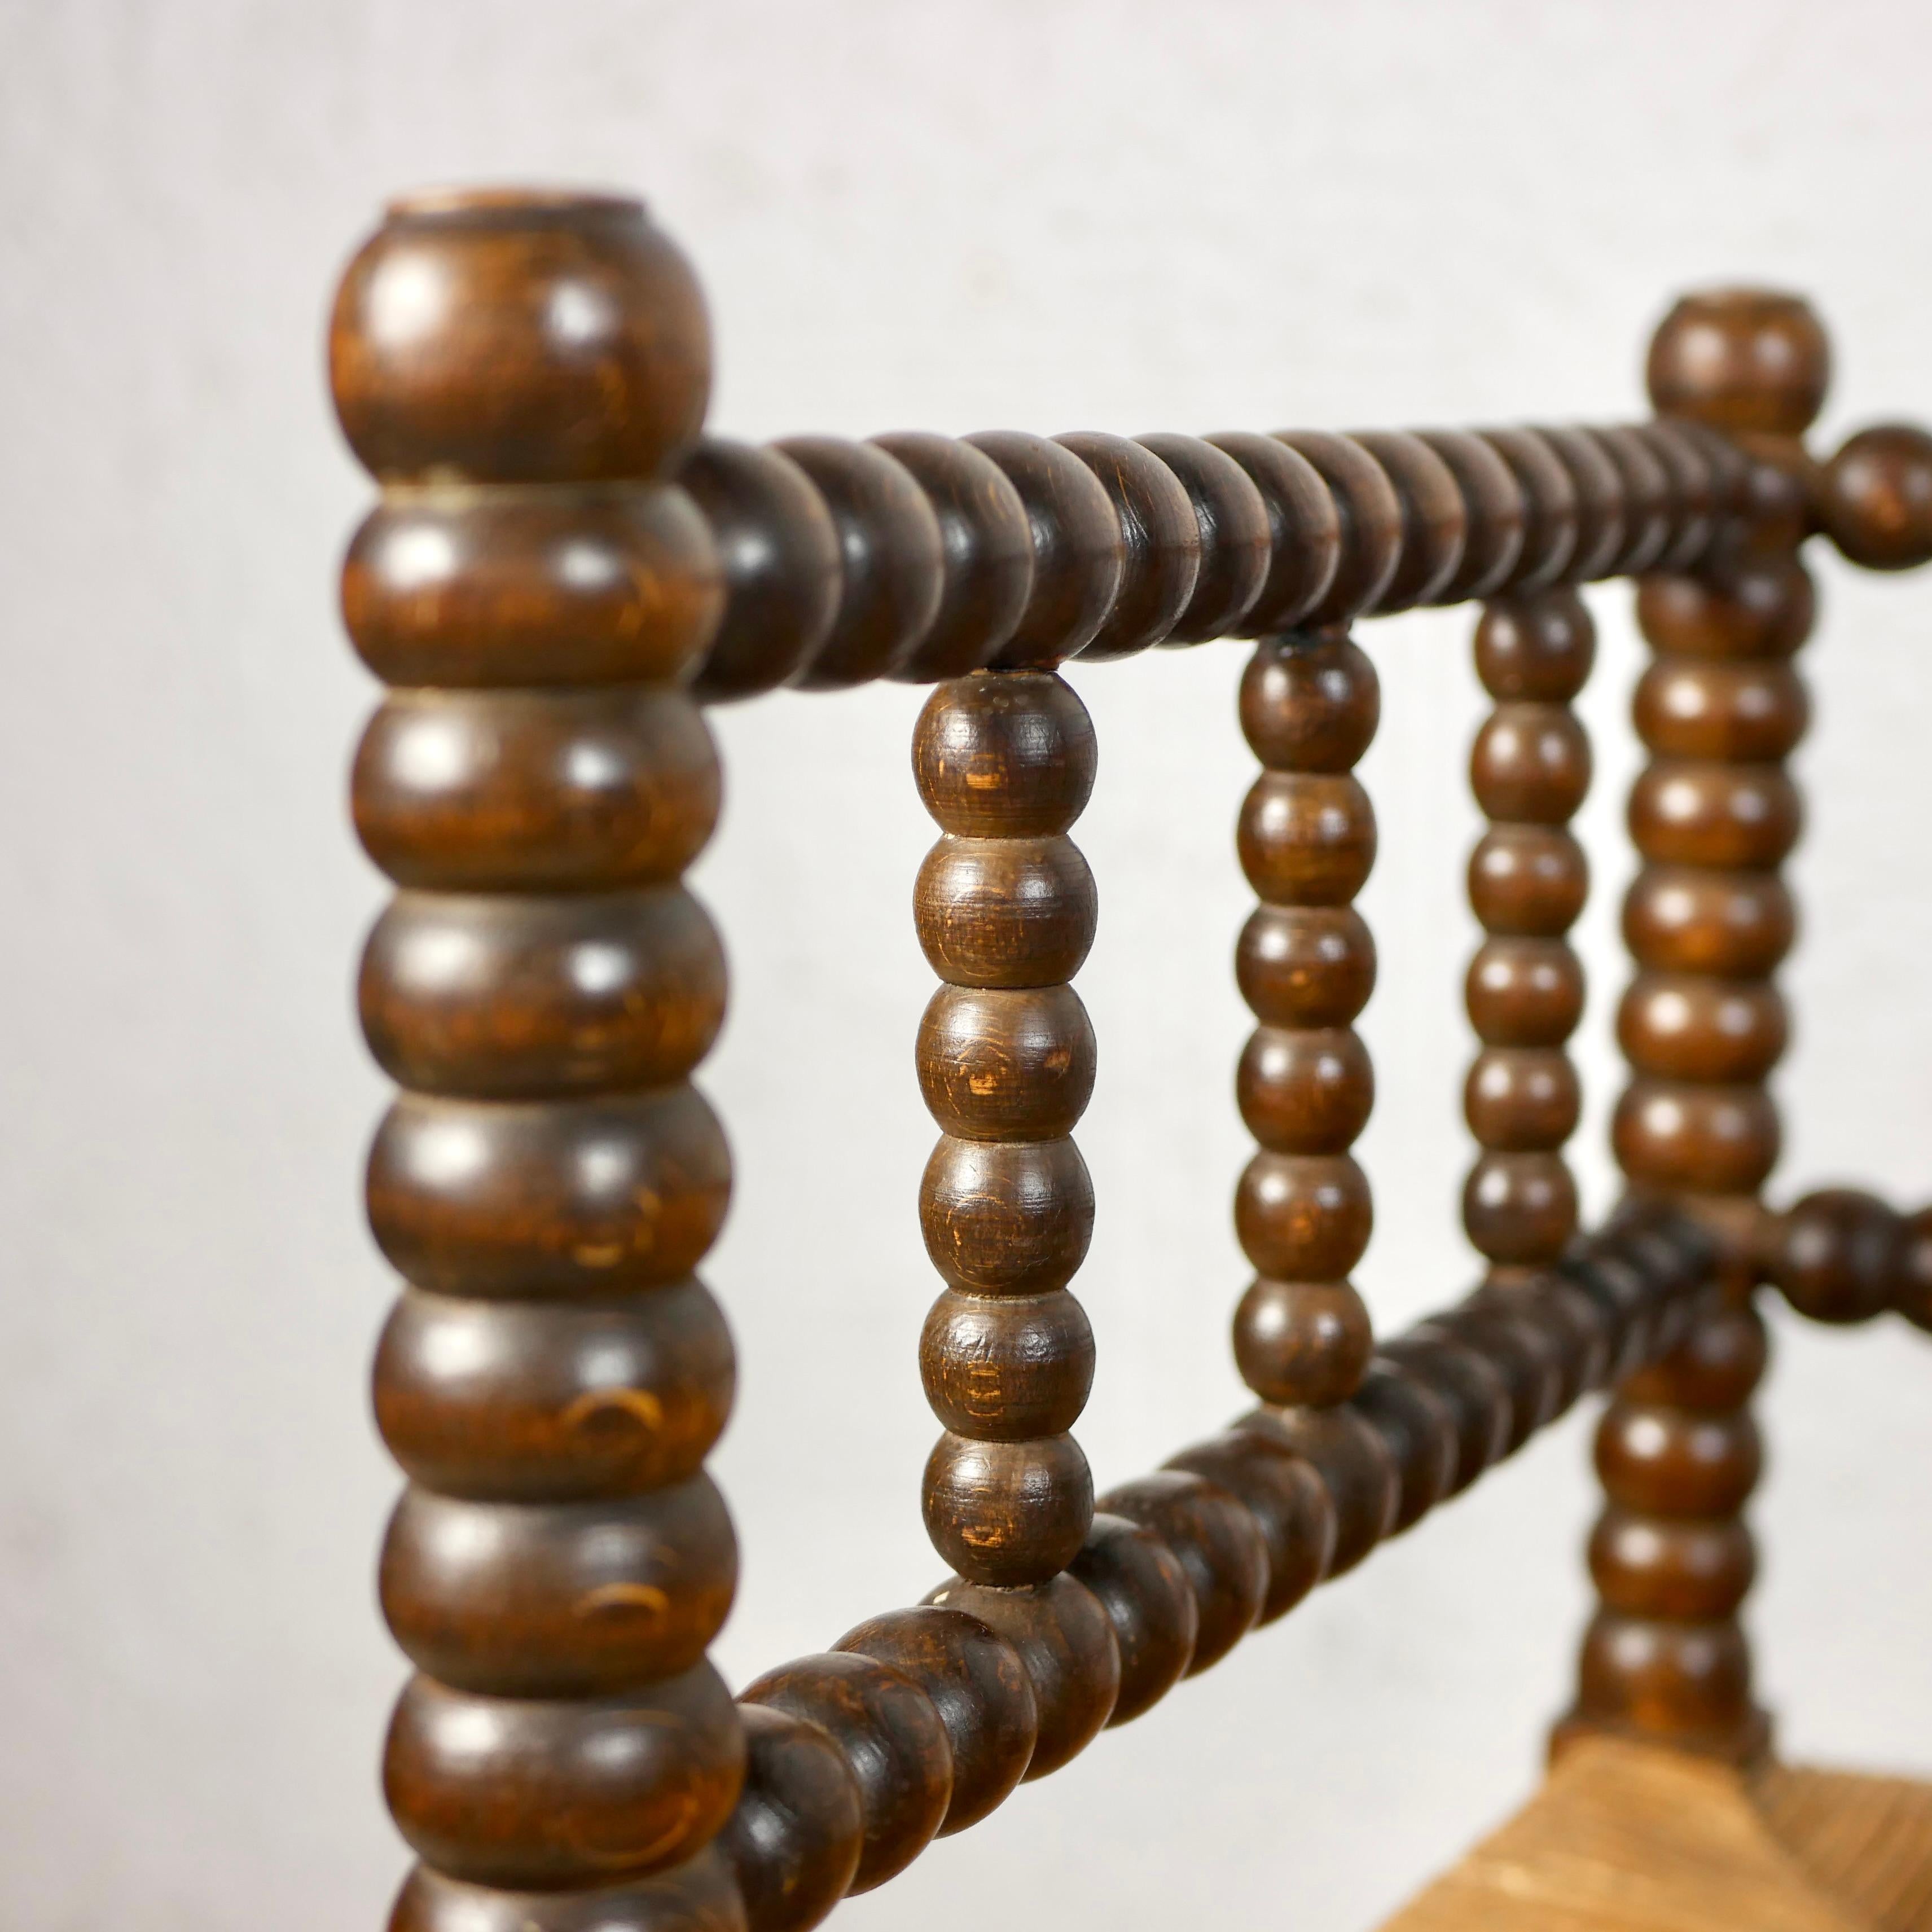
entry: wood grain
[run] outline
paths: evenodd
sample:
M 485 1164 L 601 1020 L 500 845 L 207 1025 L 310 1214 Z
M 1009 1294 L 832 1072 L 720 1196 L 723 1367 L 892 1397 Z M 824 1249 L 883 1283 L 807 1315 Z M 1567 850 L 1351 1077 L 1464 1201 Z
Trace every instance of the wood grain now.
M 1870 1932 L 1870 1923 L 1845 1910 L 1815 1883 L 1767 1827 L 1739 1777 L 1723 1767 L 1610 1739 L 1594 1739 L 1567 1754 L 1532 1802 L 1381 1928 L 1381 1932 Z

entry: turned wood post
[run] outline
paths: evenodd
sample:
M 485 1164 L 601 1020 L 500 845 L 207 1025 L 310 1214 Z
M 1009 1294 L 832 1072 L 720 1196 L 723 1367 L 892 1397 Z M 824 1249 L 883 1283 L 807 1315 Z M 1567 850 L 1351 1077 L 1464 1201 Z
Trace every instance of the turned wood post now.
M 1790 660 L 1811 631 L 1814 593 L 1796 549 L 1810 530 L 1812 489 L 1800 438 L 1821 406 L 1828 371 L 1828 344 L 1809 308 L 1790 296 L 1738 291 L 1686 298 L 1668 316 L 1651 345 L 1648 382 L 1659 414 L 1726 432 L 1750 452 L 1749 500 L 1732 535 L 1688 575 L 1660 563 L 1638 586 L 1639 624 L 1654 655 L 1635 694 L 1635 725 L 1651 756 L 1630 799 L 1630 829 L 1643 864 L 1624 905 L 1624 933 L 1638 970 L 1618 1012 L 1618 1037 L 1633 1071 L 1612 1124 L 1614 1151 L 1634 1193 L 1665 1196 L 1698 1215 L 1719 1239 L 1720 1292 L 1665 1358 L 1624 1383 L 1602 1418 L 1595 1448 L 1607 1505 L 1592 1538 L 1589 1562 L 1602 1603 L 1583 1642 L 1577 1701 L 1554 1739 L 1610 1730 L 1743 1762 L 1766 1749 L 1769 1721 L 1753 1700 L 1749 1649 L 1737 1613 L 1754 1575 L 1755 1550 L 1742 1513 L 1759 1476 L 1762 1451 L 1748 1400 L 1766 1364 L 1766 1334 L 1751 1303 L 1759 1274 L 1759 1194 L 1779 1154 L 1779 1118 L 1763 1083 L 1786 1044 L 1786 1008 L 1771 976 L 1794 937 L 1794 911 L 1778 868 L 1799 836 L 1801 802 L 1783 764 L 1808 723 L 1808 699 Z
M 711 534 L 689 496 L 664 478 L 698 434 L 709 388 L 709 329 L 691 270 L 634 201 L 482 193 L 398 202 L 345 274 L 330 331 L 331 376 L 343 428 L 383 496 L 352 542 L 342 584 L 347 628 L 364 661 L 389 686 L 356 754 L 353 810 L 365 849 L 399 888 L 364 950 L 358 996 L 370 1049 L 400 1088 L 370 1150 L 367 1204 L 377 1242 L 407 1284 L 382 1337 L 374 1378 L 378 1424 L 407 1478 L 380 1566 L 383 1612 L 416 1671 L 394 1711 L 383 1764 L 389 1808 L 419 1860 L 394 1908 L 393 1932 L 520 1932 L 743 1922 L 730 1873 L 707 1846 L 737 1798 L 746 1750 L 737 1712 L 705 1652 L 732 1603 L 737 1555 L 729 1514 L 702 1466 L 733 1397 L 734 1349 L 720 1310 L 694 1272 L 722 1224 L 731 1177 L 724 1136 L 690 1078 L 724 1015 L 724 959 L 709 916 L 679 881 L 713 829 L 720 780 L 710 735 L 684 686 L 718 621 L 723 585 Z

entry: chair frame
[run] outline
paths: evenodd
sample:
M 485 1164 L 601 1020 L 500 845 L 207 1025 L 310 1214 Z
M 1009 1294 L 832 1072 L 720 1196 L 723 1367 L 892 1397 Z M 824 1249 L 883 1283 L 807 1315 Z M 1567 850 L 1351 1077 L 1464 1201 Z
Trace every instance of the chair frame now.
M 1932 438 L 1883 424 L 1819 460 L 1804 448 L 1829 374 L 1825 332 L 1798 298 L 1736 290 L 1680 301 L 1650 345 L 1648 422 L 1480 432 L 794 439 L 763 449 L 703 437 L 710 338 L 695 277 L 638 202 L 502 190 L 399 201 L 344 274 L 330 326 L 331 380 L 344 433 L 382 490 L 344 564 L 343 610 L 357 651 L 388 688 L 356 753 L 356 827 L 398 891 L 364 950 L 358 992 L 370 1048 L 400 1088 L 369 1156 L 370 1226 L 405 1284 L 375 1364 L 376 1418 L 409 1482 L 383 1544 L 382 1609 L 412 1664 L 384 1756 L 388 1804 L 418 1860 L 394 1907 L 395 1932 L 804 1928 L 1073 1756 L 1468 1485 L 1592 1390 L 1613 1390 L 1596 1438 L 1606 1504 L 1589 1547 L 1600 1600 L 1555 1746 L 1606 1733 L 1748 1765 L 1769 1748 L 1738 1616 L 1755 1566 L 1743 1513 L 1760 1466 L 1750 1398 L 1766 1365 L 1761 1285 L 1819 1320 L 1932 1319 L 1932 1222 L 1846 1189 L 1766 1206 L 1780 1130 L 1764 1082 L 1786 1037 L 1774 973 L 1794 933 L 1780 865 L 1798 836 L 1801 803 L 1784 766 L 1808 716 L 1793 659 L 1815 616 L 1802 547 L 1820 533 L 1876 569 L 1932 560 Z M 918 937 L 939 981 L 915 1054 L 939 1136 L 919 1204 L 940 1291 L 922 1337 L 920 1371 L 942 1430 L 925 1473 L 924 1516 L 948 1580 L 731 1696 L 704 1654 L 730 1608 L 737 1556 L 728 1511 L 702 1466 L 732 1402 L 731 1337 L 696 1270 L 723 1223 L 731 1181 L 723 1130 L 692 1082 L 724 1015 L 724 949 L 681 877 L 712 832 L 721 782 L 704 706 L 887 677 L 929 684 L 913 767 L 940 833 L 914 889 Z M 1072 1292 L 1094 1216 L 1074 1130 L 1092 1089 L 1095 1040 L 1072 982 L 1094 934 L 1096 884 L 1070 834 L 1094 782 L 1094 728 L 1058 666 L 1227 636 L 1256 638 L 1240 708 L 1261 771 L 1240 814 L 1237 850 L 1258 901 L 1235 962 L 1256 1022 L 1236 1087 L 1257 1150 L 1236 1187 L 1235 1226 L 1256 1274 L 1234 1315 L 1236 1361 L 1258 1406 L 1228 1429 L 1098 1498 L 1073 1430 L 1095 1371 L 1094 1330 Z M 1372 1070 L 1352 1024 L 1374 985 L 1374 944 L 1352 903 L 1375 858 L 1374 810 L 1352 770 L 1375 733 L 1379 698 L 1357 620 L 1468 601 L 1490 712 L 1470 764 L 1486 826 L 1468 878 L 1484 940 L 1471 966 L 1467 1232 L 1485 1267 L 1476 1292 L 1400 1336 L 1378 1340 L 1349 1276 L 1370 1239 L 1370 1186 L 1349 1150 L 1372 1105 Z M 1586 902 L 1588 862 L 1567 827 L 1590 783 L 1590 748 L 1572 709 L 1594 652 L 1580 583 L 1631 577 L 1647 642 L 1629 826 L 1643 864 L 1624 910 L 1635 971 L 1618 1016 L 1630 1077 L 1612 1126 L 1627 1196 L 1603 1227 L 1585 1232 L 1562 1149 L 1576 1122 L 1582 970 L 1565 936 Z

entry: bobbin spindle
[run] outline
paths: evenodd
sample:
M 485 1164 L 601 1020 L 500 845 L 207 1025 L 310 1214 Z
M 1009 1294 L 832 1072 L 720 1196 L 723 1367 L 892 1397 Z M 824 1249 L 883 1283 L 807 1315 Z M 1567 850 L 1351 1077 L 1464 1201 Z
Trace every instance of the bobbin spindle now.
M 947 1286 L 926 1321 L 920 1357 L 927 1394 L 945 1429 L 927 1467 L 923 1508 L 935 1547 L 967 1582 L 1006 1586 L 1049 1582 L 1079 1550 L 1093 1513 L 1092 1479 L 1071 1430 L 1086 1401 L 1094 1368 L 1092 1329 L 1067 1285 L 1084 1258 L 1093 1223 L 1092 1186 L 1071 1133 L 1092 1091 L 1096 1046 L 1084 1008 L 1070 985 L 1094 940 L 1097 907 L 1092 875 L 1067 833 L 1090 794 L 1096 761 L 1092 728 L 1078 698 L 1053 673 L 988 674 L 939 686 L 920 717 L 913 755 L 920 794 L 942 830 L 914 889 L 918 936 L 942 985 L 921 1024 L 916 1058 L 922 1090 L 941 1132 L 922 1184 L 920 1210 L 928 1252 Z
M 1263 767 L 1241 810 L 1237 844 L 1244 871 L 1260 900 L 1237 946 L 1237 979 L 1258 1022 L 1236 1072 L 1237 1104 L 1259 1145 L 1236 1190 L 1236 1231 L 1256 1274 L 1234 1316 L 1234 1349 L 1242 1377 L 1264 1404 L 1245 1424 L 1292 1447 L 1321 1471 L 1337 1518 L 1332 1570 L 1351 1568 L 1394 1526 L 1398 1472 L 1382 1436 L 1348 1402 L 1361 1384 L 1374 1343 L 1370 1316 L 1349 1276 L 1367 1245 L 1372 1215 L 1368 1182 L 1349 1152 L 1373 1105 L 1372 1070 L 1353 1024 L 1373 987 L 1376 958 L 1370 934 L 1352 904 L 1373 865 L 1376 832 L 1372 803 L 1353 773 L 1379 722 L 1379 691 L 1372 665 L 1347 633 L 1348 619 L 1388 594 L 1408 601 L 1436 586 L 1460 556 L 1461 505 L 1446 465 L 1424 445 L 1392 446 L 1403 488 L 1359 440 L 1299 434 L 1277 440 L 1313 472 L 1335 507 L 1335 554 L 1322 593 L 1298 630 L 1260 642 L 1243 678 L 1239 709 L 1244 734 Z M 1408 525 L 1430 554 L 1398 579 Z
M 710 643 L 724 602 L 717 550 L 698 506 L 668 478 L 698 436 L 709 386 L 708 335 L 700 296 L 684 260 L 633 201 L 487 193 L 423 196 L 396 205 L 345 274 L 331 327 L 331 376 L 344 430 L 384 494 L 350 546 L 343 604 L 356 648 L 392 689 L 365 733 L 353 781 L 356 822 L 370 854 L 400 887 L 364 950 L 358 993 L 370 1050 L 401 1088 L 370 1152 L 367 1199 L 376 1240 L 407 1282 L 379 1347 L 374 1401 L 383 1436 L 410 1480 L 384 1544 L 380 1583 L 385 1616 L 418 1670 L 394 1712 L 383 1768 L 390 1808 L 419 1858 L 392 1922 L 404 1931 L 743 1923 L 735 1882 L 710 1844 L 738 1798 L 746 1754 L 737 1713 L 704 1652 L 731 1605 L 737 1556 L 729 1514 L 701 1466 L 730 1408 L 734 1352 L 720 1310 L 694 1273 L 722 1225 L 730 1182 L 723 1134 L 689 1080 L 722 1020 L 724 959 L 708 916 L 679 881 L 716 821 L 719 776 L 709 734 L 684 685 Z
M 1742 1514 L 1760 1460 L 1748 1402 L 1765 1364 L 1762 1328 L 1749 1303 L 1759 1273 L 1759 1195 L 1780 1150 L 1779 1118 L 1763 1084 L 1786 1042 L 1785 1008 L 1771 977 L 1793 934 L 1792 905 L 1778 871 L 1801 830 L 1800 802 L 1783 765 L 1808 723 L 1808 702 L 1790 661 L 1811 631 L 1815 596 L 1795 548 L 1810 527 L 1810 483 L 1782 511 L 1774 483 L 1753 484 L 1757 507 L 1688 574 L 1666 569 L 1640 583 L 1638 623 L 1654 656 L 1636 694 L 1635 724 L 1652 756 L 1631 792 L 1628 822 L 1642 866 L 1624 904 L 1624 934 L 1638 969 L 1618 1013 L 1618 1037 L 1634 1072 L 1612 1121 L 1613 1150 L 1633 1190 L 1671 1199 L 1700 1218 L 1720 1242 L 1721 1294 L 1661 1364 L 1625 1385 L 1599 1431 L 1598 1461 L 1610 1503 L 1592 1550 L 1603 1606 L 1585 1642 L 1576 1702 L 1556 1742 L 1598 1730 L 1645 1736 L 1742 1762 L 1766 1748 L 1768 1721 L 1752 1699 L 1748 1646 L 1736 1617 L 1752 1571 Z M 1648 382 L 1659 415 L 1738 437 L 1762 478 L 1802 479 L 1810 467 L 1798 440 L 1821 406 L 1829 374 L 1829 349 L 1818 320 L 1798 298 L 1747 290 L 1687 297 L 1668 316 L 1651 345 Z
M 1479 675 L 1495 706 L 1476 737 L 1470 764 L 1472 789 L 1489 824 L 1469 862 L 1469 896 L 1486 937 L 1468 970 L 1466 997 L 1481 1047 L 1465 1084 L 1465 1115 L 1483 1153 L 1468 1175 L 1462 1199 L 1463 1222 L 1472 1243 L 1486 1259 L 1492 1285 L 1514 1285 L 1560 1258 L 1576 1229 L 1578 1198 L 1561 1150 L 1576 1124 L 1581 1090 L 1564 1046 L 1582 1014 L 1582 969 L 1565 937 L 1587 893 L 1587 861 L 1567 826 L 1584 800 L 1592 775 L 1589 742 L 1572 708 L 1594 658 L 1594 627 L 1574 590 L 1554 588 L 1490 604 L 1478 625 L 1474 651 Z

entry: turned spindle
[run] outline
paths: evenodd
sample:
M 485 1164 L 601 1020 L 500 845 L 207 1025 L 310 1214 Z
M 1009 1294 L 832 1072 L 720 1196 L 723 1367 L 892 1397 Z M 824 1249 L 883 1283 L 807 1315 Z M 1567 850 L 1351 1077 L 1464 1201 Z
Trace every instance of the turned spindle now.
M 726 992 L 722 948 L 680 877 L 712 830 L 720 782 L 710 734 L 683 686 L 712 637 L 724 601 L 718 561 L 704 518 L 668 476 L 698 434 L 710 377 L 702 298 L 684 260 L 633 201 L 506 194 L 427 196 L 398 204 L 347 269 L 332 317 L 330 370 L 344 430 L 383 495 L 351 544 L 342 590 L 348 628 L 365 663 L 392 688 L 364 734 L 352 784 L 358 832 L 399 890 L 370 934 L 360 971 L 360 1011 L 371 1052 L 400 1088 L 370 1154 L 367 1202 L 376 1240 L 407 1284 L 380 1341 L 374 1386 L 379 1426 L 410 1480 L 383 1546 L 380 1592 L 390 1629 L 417 1668 L 392 1721 L 383 1770 L 390 1809 L 420 1860 L 395 1906 L 394 1932 L 742 1924 L 735 1885 L 709 1844 L 738 1798 L 746 1748 L 731 1698 L 704 1654 L 733 1600 L 737 1552 L 725 1504 L 702 1467 L 732 1400 L 734 1352 L 721 1312 L 694 1272 L 722 1223 L 731 1173 L 722 1130 L 688 1078 L 718 1030 Z
M 1568 827 L 1586 794 L 1592 772 L 1588 742 L 1570 706 L 1588 676 L 1594 654 L 1594 628 L 1575 590 L 1563 586 L 1490 602 L 1478 621 L 1474 646 L 1478 672 L 1495 706 L 1476 737 L 1470 764 L 1472 787 L 1488 824 L 1468 866 L 1470 902 L 1486 936 L 1468 970 L 1465 992 L 1471 1022 L 1481 1044 L 1464 1087 L 1465 1116 L 1482 1153 L 1469 1173 L 1462 1198 L 1464 1226 L 1496 1287 L 1516 1286 L 1559 1259 L 1576 1231 L 1578 1208 L 1575 1184 L 1560 1150 L 1576 1126 L 1581 1089 L 1564 1046 L 1582 1015 L 1582 968 L 1565 936 L 1585 904 L 1588 862 Z
M 934 1547 L 967 1582 L 999 1586 L 1043 1584 L 1060 1574 L 1082 1546 L 1094 1510 L 1091 1475 L 1072 1430 L 1090 1390 L 1095 1346 L 1086 1313 L 1066 1286 L 1084 1261 L 1094 1222 L 1091 1184 L 1072 1132 L 1090 1097 L 1096 1065 L 1094 1032 L 1071 981 L 1092 944 L 1097 911 L 1094 880 L 1068 831 L 1088 800 L 1096 765 L 1093 728 L 1076 694 L 1050 671 L 983 674 L 938 686 L 920 717 L 913 757 L 920 795 L 943 832 L 922 868 L 914 892 L 916 928 L 928 960 L 943 981 L 921 1024 L 916 1059 L 922 1092 L 941 1133 L 921 1184 L 920 1215 L 928 1251 L 946 1286 L 928 1317 L 920 1346 L 924 1386 L 944 1430 L 927 1464 L 922 1507 Z
M 1091 1472 L 1072 1431 L 1092 1384 L 1095 1342 L 1086 1312 L 1066 1286 L 1084 1262 L 1094 1226 L 1092 1185 L 1072 1133 L 1093 1088 L 1096 1044 L 1084 1006 L 1070 984 L 1093 944 L 1098 908 L 1092 874 L 1068 833 L 1091 794 L 1097 758 L 1090 720 L 1075 692 L 1049 669 L 986 671 L 936 688 L 916 727 L 913 760 L 920 794 L 942 831 L 914 886 L 915 924 L 928 961 L 943 982 L 922 1018 L 915 1055 L 922 1092 L 941 1133 L 921 1182 L 920 1218 L 928 1252 L 945 1284 L 922 1331 L 920 1364 L 927 1396 L 944 1429 L 925 1468 L 922 1508 L 932 1543 L 956 1573 L 927 1602 L 976 1619 L 1015 1649 L 1033 1693 L 1036 1724 L 1024 1776 L 1041 1777 L 1077 1754 L 1112 1715 L 1121 1684 L 1121 1648 L 1106 1604 L 1070 1570 L 1096 1521 Z M 1046 488 L 1082 524 L 1079 541 L 1035 571 L 1033 592 L 1015 640 L 1023 652 L 1052 658 L 1096 634 L 1120 588 L 1123 570 L 1116 512 L 1093 473 L 1062 445 L 1016 436 L 982 439 L 1030 506 Z
M 1407 602 L 1445 575 L 1456 557 L 1437 553 L 1404 569 L 1406 524 L 1426 548 L 1444 518 L 1440 494 L 1455 489 L 1442 460 L 1415 443 L 1401 490 L 1360 442 L 1336 436 L 1294 435 L 1279 440 L 1314 470 L 1337 510 L 1336 561 L 1313 608 L 1296 614 L 1302 627 L 1260 641 L 1242 679 L 1239 711 L 1244 734 L 1263 768 L 1243 805 L 1237 836 L 1240 864 L 1260 902 L 1237 945 L 1237 979 L 1258 1023 L 1237 1068 L 1237 1103 L 1258 1146 L 1236 1189 L 1236 1232 L 1256 1274 L 1234 1316 L 1234 1346 L 1240 1373 L 1264 1406 L 1246 1421 L 1302 1454 L 1321 1471 L 1336 1508 L 1335 1574 L 1352 1568 L 1393 1527 L 1398 1498 L 1396 1466 L 1378 1431 L 1348 1402 L 1361 1384 L 1374 1344 L 1369 1314 L 1349 1275 L 1366 1247 L 1372 1219 L 1369 1184 L 1349 1151 L 1372 1107 L 1373 1078 L 1366 1052 L 1352 1024 L 1372 990 L 1376 964 L 1371 934 L 1352 904 L 1372 867 L 1377 836 L 1372 806 L 1352 770 L 1371 742 L 1380 715 L 1374 668 L 1347 633 L 1348 617 L 1392 592 Z
M 1244 869 L 1262 902 L 1243 934 L 1238 958 L 1244 990 L 1258 1021 L 1237 1070 L 1237 1103 L 1259 1148 L 1242 1176 L 1236 1198 L 1237 1233 L 1256 1274 L 1235 1312 L 1233 1340 L 1242 1378 L 1266 1406 L 1260 1417 L 1321 1468 L 1336 1503 L 1336 1570 L 1352 1568 L 1391 1527 L 1394 1472 L 1375 1432 L 1345 1405 L 1360 1386 L 1374 1346 L 1370 1316 L 1349 1275 L 1367 1246 L 1372 1215 L 1368 1181 L 1349 1152 L 1372 1106 L 1373 1078 L 1366 1050 L 1352 1024 L 1372 987 L 1376 960 L 1370 932 L 1351 904 L 1373 863 L 1376 834 L 1372 805 L 1351 770 L 1372 737 L 1380 705 L 1374 668 L 1343 629 L 1264 640 L 1243 679 L 1241 711 L 1245 734 L 1265 767 L 1243 811 L 1240 843 Z
M 1764 1330 L 1750 1302 L 1758 1275 L 1759 1193 L 1779 1155 L 1779 1118 L 1764 1084 L 1786 1044 L 1786 1012 L 1772 976 L 1793 938 L 1793 908 L 1778 870 L 1801 830 L 1801 802 L 1784 765 L 1808 722 L 1808 698 L 1791 662 L 1813 626 L 1814 592 L 1795 548 L 1810 526 L 1804 498 L 1790 495 L 1808 469 L 1799 439 L 1820 407 L 1828 374 L 1828 344 L 1815 316 L 1795 297 L 1736 290 L 1685 298 L 1664 321 L 1650 348 L 1648 386 L 1659 414 L 1737 437 L 1753 457 L 1742 516 L 1689 572 L 1666 567 L 1640 581 L 1638 623 L 1654 654 L 1635 693 L 1634 723 L 1650 755 L 1630 798 L 1629 826 L 1642 864 L 1624 905 L 1624 933 L 1637 970 L 1618 1012 L 1618 1039 L 1633 1072 L 1612 1120 L 1613 1149 L 1634 1193 L 1668 1198 L 1701 1219 L 1718 1241 L 1720 1293 L 1670 1355 L 1625 1384 L 1603 1418 L 1596 1454 L 1609 1504 L 1591 1546 L 1601 1606 L 1584 1642 L 1577 1702 L 1555 1738 L 1610 1730 L 1743 1762 L 1766 1748 L 1769 1721 L 1752 1699 L 1749 1649 L 1737 1618 L 1753 1568 L 1742 1511 L 1758 1475 L 1760 1450 L 1748 1400 L 1765 1366 Z
M 1464 1331 L 1503 1324 L 1534 1383 L 1520 1382 L 1510 1442 L 1520 1442 L 1532 1406 L 1537 1420 L 1547 1420 L 1602 1379 L 1610 1363 L 1610 1336 L 1585 1282 L 1552 1273 L 1576 1234 L 1578 1207 L 1575 1182 L 1560 1150 L 1576 1124 L 1581 1090 L 1564 1046 L 1580 1018 L 1585 993 L 1582 965 L 1566 938 L 1588 895 L 1588 862 L 1567 826 L 1586 795 L 1592 771 L 1589 743 L 1571 707 L 1592 668 L 1595 633 L 1588 611 L 1572 587 L 1554 586 L 1490 602 L 1477 625 L 1474 652 L 1479 677 L 1495 705 L 1474 740 L 1469 765 L 1472 790 L 1488 823 L 1468 865 L 1469 898 L 1485 934 L 1465 980 L 1467 1011 L 1481 1046 L 1464 1085 L 1465 1116 L 1481 1151 L 1467 1178 L 1461 1202 L 1466 1233 L 1487 1264 L 1484 1284 L 1443 1325 Z

